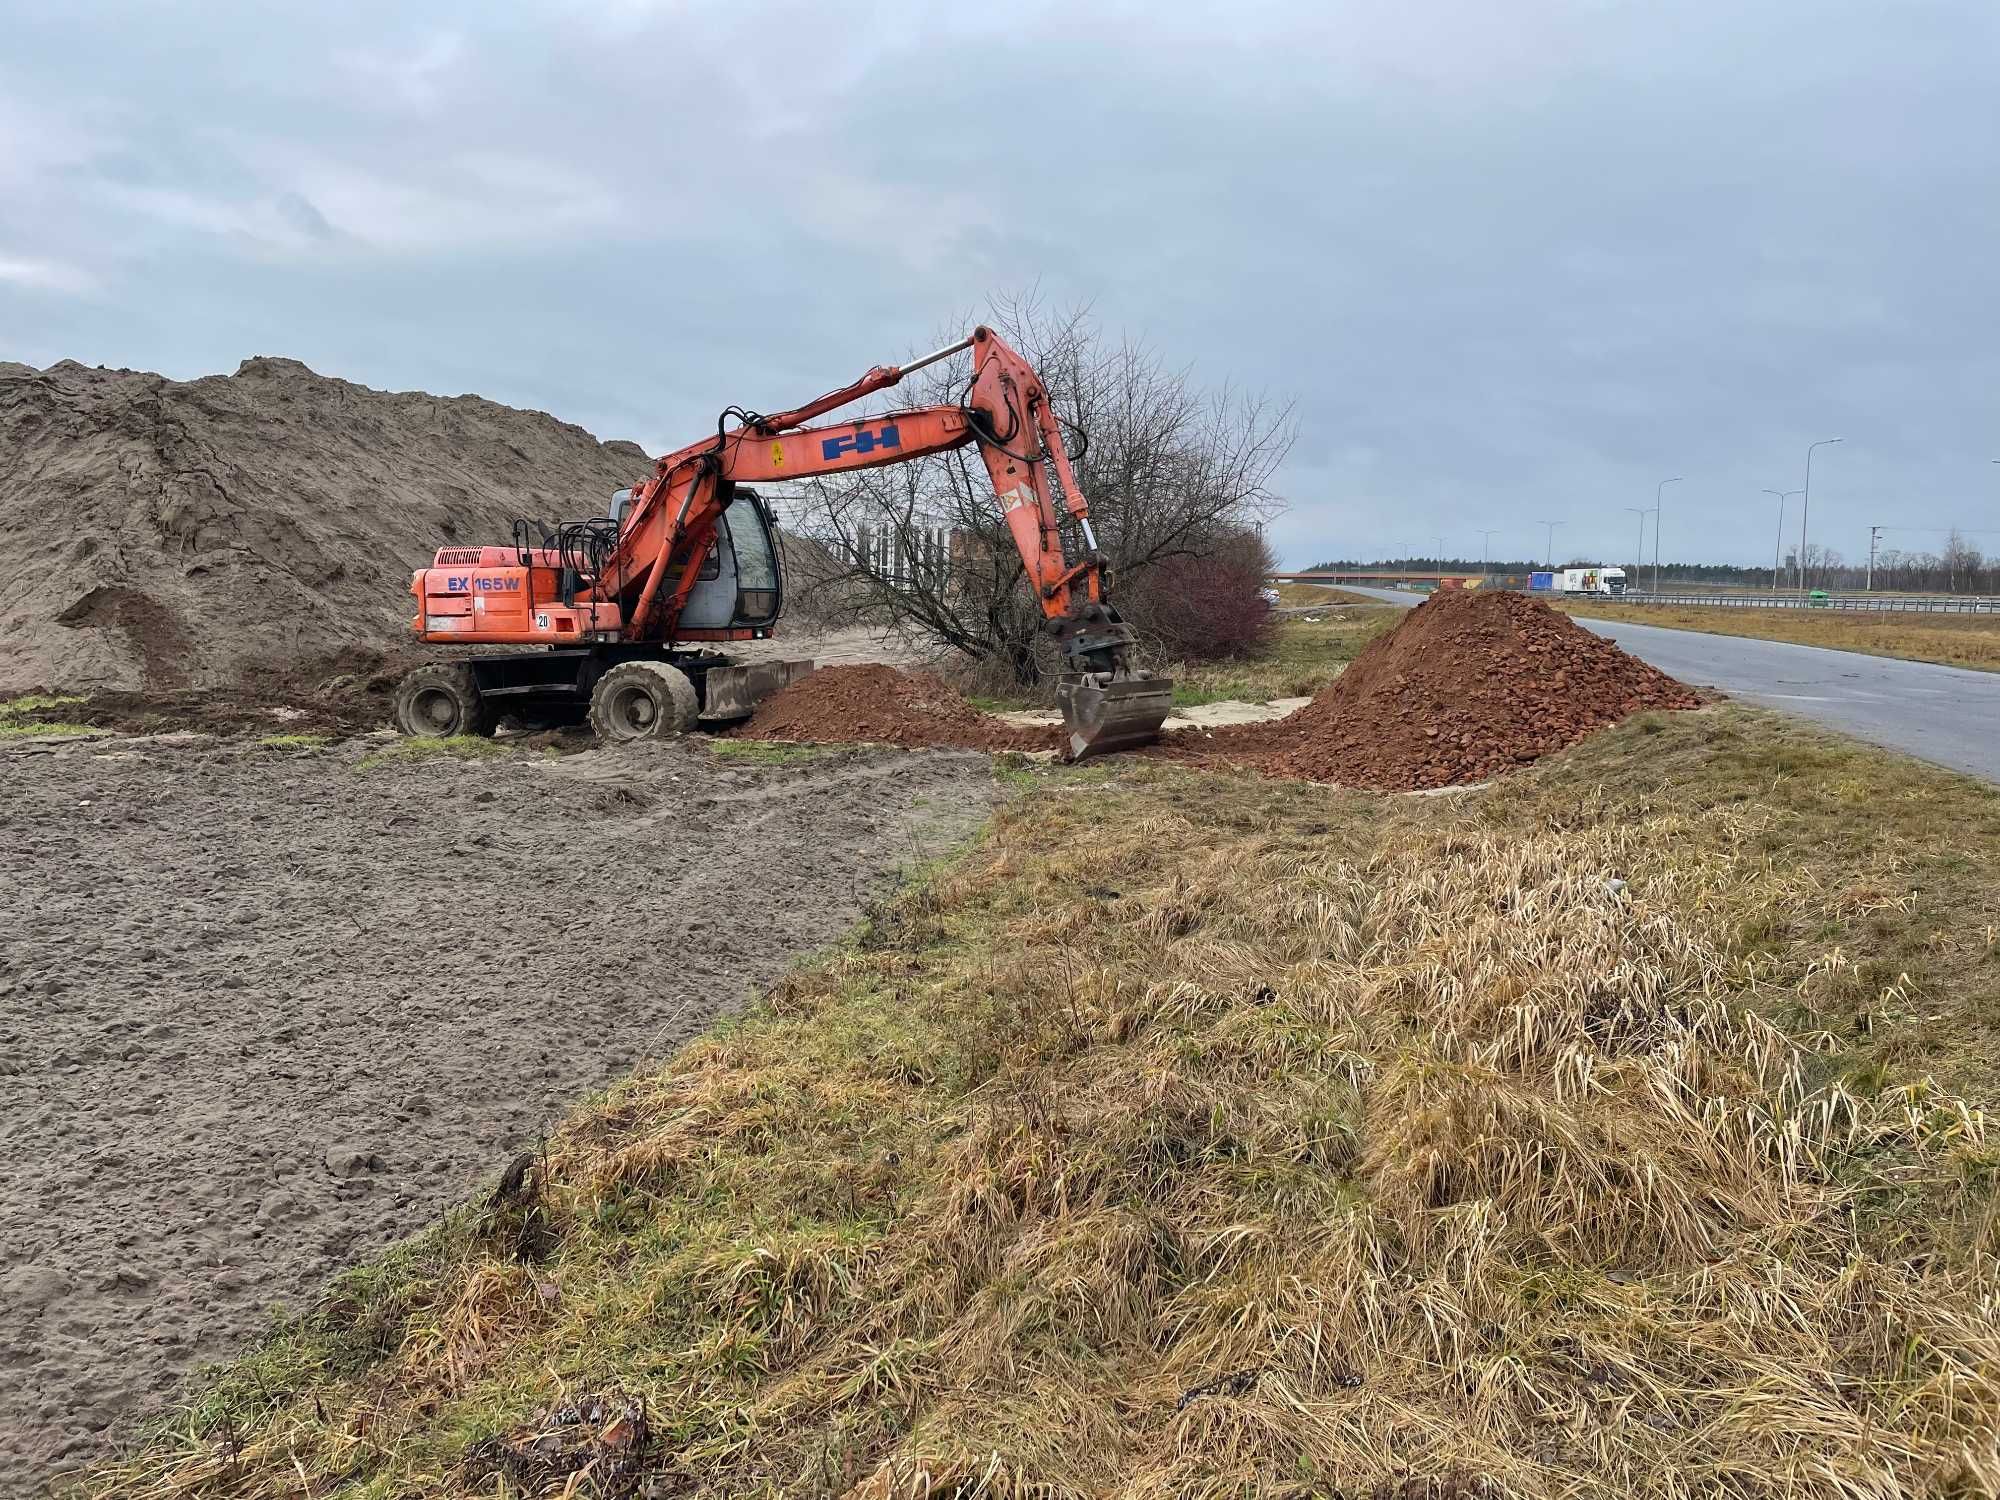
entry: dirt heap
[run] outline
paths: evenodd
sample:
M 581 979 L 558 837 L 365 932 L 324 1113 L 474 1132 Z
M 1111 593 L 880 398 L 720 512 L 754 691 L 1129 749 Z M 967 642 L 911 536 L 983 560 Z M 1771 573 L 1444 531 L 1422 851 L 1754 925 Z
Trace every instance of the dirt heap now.
M 444 544 L 506 542 L 513 517 L 565 518 L 600 511 L 612 490 L 645 474 L 649 460 L 633 443 L 601 443 L 582 428 L 478 398 L 383 392 L 319 375 L 292 359 L 248 359 L 235 374 L 179 383 L 150 373 L 59 364 L 44 370 L 0 365 L 0 611 L 0 686 L 166 690 L 231 685 L 356 647 L 378 650 L 408 639 L 409 573 Z
M 1298 713 L 1283 721 L 1171 736 L 1166 753 L 1318 781 L 1388 790 L 1424 789 L 1483 780 L 1566 747 L 1636 711 L 1696 708 L 1702 699 L 1692 690 L 1537 600 L 1513 591 L 1439 592 L 1366 648 L 1337 680 Z
M 824 743 L 874 742 L 909 747 L 945 747 L 991 750 L 1045 750 L 1059 747 L 1061 734 L 1054 728 L 1016 728 L 983 713 L 935 674 L 875 664 L 821 668 L 767 699 L 736 733 L 746 738 Z

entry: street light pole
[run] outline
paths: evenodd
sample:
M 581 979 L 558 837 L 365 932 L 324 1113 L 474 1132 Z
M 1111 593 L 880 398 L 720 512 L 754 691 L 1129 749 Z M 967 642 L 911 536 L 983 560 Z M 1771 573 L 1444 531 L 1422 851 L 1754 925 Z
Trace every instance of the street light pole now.
M 1547 559 L 1551 571 L 1554 565 L 1553 540 L 1553 531 L 1560 525 L 1565 523 L 1558 521 L 1543 521 L 1548 532 L 1547 551 Z
M 1649 513 L 1648 508 L 1638 507 L 1625 507 L 1628 511 L 1636 514 L 1639 518 L 1639 529 L 1638 548 L 1636 556 L 1634 573 L 1635 579 L 1643 569 L 1644 563 L 1644 545 L 1643 541 L 1645 516 Z
M 1498 528 L 1482 531 L 1482 577 L 1484 581 L 1490 581 L 1490 539 L 1492 535 L 1497 534 Z
M 1872 592 L 1872 582 L 1878 539 L 1883 526 L 1870 526 L 1870 543 L 1866 585 L 1864 590 Z
M 1789 497 L 1803 493 L 1799 491 L 1782 492 L 1767 488 L 1761 492 L 1776 496 L 1780 499 L 1777 530 L 1777 540 L 1774 546 L 1773 593 L 1779 589 L 1779 576 L 1781 561 L 1784 509 L 1785 502 Z
M 1805 483 L 1802 495 L 1801 539 L 1798 562 L 1800 593 L 1804 592 L 1810 496 L 1810 478 L 1813 452 L 1817 447 L 1843 442 L 1842 438 L 1816 441 L 1809 445 L 1806 451 Z
M 1659 591 L 1660 529 L 1661 496 L 1666 483 L 1682 482 L 1680 476 L 1661 480 L 1656 487 L 1655 522 L 1655 549 L 1653 579 L 1653 595 L 1657 598 Z

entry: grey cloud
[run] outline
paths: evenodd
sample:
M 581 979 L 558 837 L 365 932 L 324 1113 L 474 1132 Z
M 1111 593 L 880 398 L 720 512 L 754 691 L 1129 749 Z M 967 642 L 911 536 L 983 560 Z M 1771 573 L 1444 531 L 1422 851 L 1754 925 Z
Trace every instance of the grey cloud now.
M 0 88 L 35 120 L 70 122 L 88 149 L 53 151 L 0 204 L 0 262 L 72 271 L 0 280 L 0 358 L 78 358 L 197 374 L 272 350 L 372 384 L 479 390 L 657 446 L 686 439 L 733 399 L 766 407 L 816 391 L 915 345 L 989 291 L 1036 284 L 1216 380 L 1296 396 L 1302 425 L 1276 538 L 1293 561 L 1448 539 L 1476 555 L 1479 527 L 1503 526 L 1502 550 L 1539 552 L 1545 516 L 1575 552 L 1629 553 L 1630 515 L 1672 473 L 1666 554 L 1758 561 L 1770 551 L 1766 485 L 1796 488 L 1805 442 L 1845 436 L 1813 476 L 1821 538 L 1854 554 L 1877 520 L 2000 526 L 2000 439 L 1991 414 L 2000 347 L 1990 272 L 2000 148 L 1989 84 L 2000 15 L 1977 0 L 1616 6 L 1576 3 L 1299 4 L 1032 6 L 967 15 L 916 4 L 555 7 L 45 8 L 18 22 Z
M 296 192 L 280 193 L 274 201 L 274 208 L 284 223 L 310 238 L 323 241 L 333 239 L 336 232 L 324 216 L 306 196 Z

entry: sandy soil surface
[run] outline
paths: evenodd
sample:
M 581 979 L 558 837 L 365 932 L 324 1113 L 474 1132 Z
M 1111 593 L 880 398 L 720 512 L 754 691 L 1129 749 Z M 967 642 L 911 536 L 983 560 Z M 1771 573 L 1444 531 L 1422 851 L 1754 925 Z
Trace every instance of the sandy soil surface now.
M 810 659 L 820 666 L 853 665 L 879 663 L 901 666 L 922 665 L 924 655 L 894 635 L 868 626 L 821 630 L 793 627 L 780 622 L 776 638 L 759 642 L 733 642 L 722 648 L 732 657 L 747 661 Z
M 525 750 L 477 761 L 401 758 L 361 771 L 370 740 L 301 755 L 199 737 L 167 736 L 0 749 L 0 1469 L 0 1495 L 29 1494 L 164 1401 L 193 1366 L 238 1351 L 275 1303 L 302 1306 L 332 1271 L 416 1229 L 496 1172 L 581 1094 L 659 1055 L 776 978 L 792 956 L 835 938 L 895 867 L 961 840 L 991 806 L 989 758 L 975 753 L 834 752 L 798 767 L 758 767 L 717 757 L 705 743 L 547 758 Z
M 1310 697 L 1285 697 L 1258 703 L 1230 700 L 1173 709 L 1162 725 L 1164 731 L 1195 728 L 1212 728 L 1228 725 L 1272 722 L 1296 713 L 1312 701 Z M 995 716 L 1007 723 L 1024 727 L 1053 726 L 1062 724 L 1061 713 L 1053 710 L 1022 710 L 1002 713 Z

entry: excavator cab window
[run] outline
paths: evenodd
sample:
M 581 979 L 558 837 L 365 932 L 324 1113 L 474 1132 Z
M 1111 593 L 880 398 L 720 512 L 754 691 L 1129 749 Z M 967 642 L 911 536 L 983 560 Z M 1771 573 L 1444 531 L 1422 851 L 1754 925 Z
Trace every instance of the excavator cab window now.
M 735 625 L 756 627 L 769 624 L 777 618 L 781 602 L 781 584 L 773 528 L 761 497 L 749 489 L 737 488 L 722 521 L 728 527 L 736 563 L 738 590 Z

